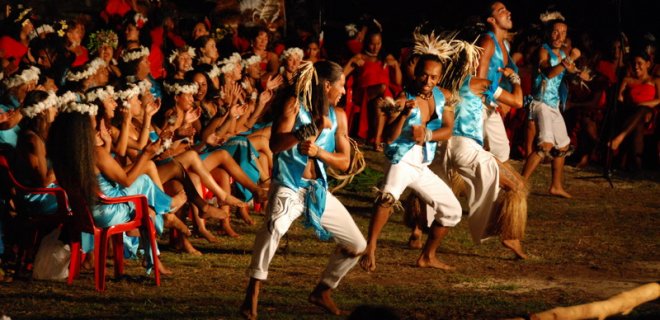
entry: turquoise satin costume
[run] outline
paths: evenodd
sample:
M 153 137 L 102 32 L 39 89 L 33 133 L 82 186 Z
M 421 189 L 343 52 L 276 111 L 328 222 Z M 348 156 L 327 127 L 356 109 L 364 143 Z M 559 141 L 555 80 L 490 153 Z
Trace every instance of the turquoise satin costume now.
M 487 75 L 487 79 L 491 81 L 491 83 L 486 93 L 487 103 L 495 102 L 494 94 L 498 87 L 503 86 L 500 82 L 502 78 L 502 72 L 498 69 L 508 67 L 512 69 L 518 74 L 518 68 L 513 62 L 509 53 L 509 49 L 507 45 L 507 52 L 508 62 L 506 66 L 504 63 L 504 53 L 495 35 L 491 30 L 485 34 L 490 37 L 494 43 L 495 49 L 493 54 L 490 59 Z M 505 84 L 502 88 L 510 91 Z
M 455 111 L 455 120 L 452 134 L 455 136 L 463 136 L 474 140 L 483 146 L 483 114 L 482 99 L 470 90 L 470 80 L 473 78 L 469 75 L 464 81 L 459 91 L 460 100 L 456 106 Z
M 15 148 L 17 143 L 18 137 L 18 132 L 20 131 L 20 127 L 21 126 L 17 125 L 13 127 L 6 130 L 0 130 L 0 144 L 8 145 Z M 5 112 L 18 109 L 20 105 L 19 101 L 13 96 L 9 96 L 8 104 L 0 104 L 0 111 Z
M 413 108 L 405 121 L 399 137 L 393 142 L 387 145 L 385 149 L 385 156 L 389 159 L 392 164 L 398 163 L 403 157 L 417 143 L 413 140 L 412 131 L 412 125 L 422 125 L 421 114 L 419 108 Z M 444 95 L 439 88 L 434 87 L 432 92 L 435 104 L 435 112 L 436 118 L 432 115 L 430 120 L 426 125 L 427 129 L 436 130 L 442 127 L 442 116 L 446 100 Z M 424 163 L 429 163 L 433 160 L 437 146 L 437 142 L 429 141 L 424 144 Z M 414 99 L 417 97 L 406 90 L 406 99 Z
M 332 235 L 321 226 L 321 218 L 325 209 L 326 201 L 326 195 L 328 187 L 327 176 L 325 168 L 325 163 L 315 158 L 311 158 L 316 164 L 321 176 L 315 180 L 303 179 L 302 176 L 307 164 L 309 157 L 300 153 L 297 144 L 290 149 L 283 151 L 274 155 L 273 164 L 273 180 L 278 184 L 297 191 L 302 188 L 307 189 L 305 218 L 304 225 L 307 227 L 313 227 L 316 234 L 321 240 L 328 240 Z M 328 152 L 335 152 L 335 135 L 337 128 L 337 119 L 334 107 L 330 107 L 328 116 L 332 123 L 331 128 L 322 130 L 315 142 L 318 147 L 323 149 Z M 312 123 L 312 116 L 310 112 L 306 110 L 301 103 L 299 110 L 292 132 L 304 125 Z
M 540 101 L 552 108 L 557 109 L 561 101 L 560 92 L 559 93 L 561 82 L 567 70 L 563 70 L 560 74 L 552 78 L 549 78 L 538 69 L 533 84 L 532 93 L 535 100 Z M 554 54 L 551 47 L 547 44 L 543 44 L 543 48 L 548 51 L 550 58 L 550 66 L 553 67 L 558 65 L 561 61 L 558 56 Z M 560 50 L 562 60 L 566 58 L 566 56 L 564 52 Z

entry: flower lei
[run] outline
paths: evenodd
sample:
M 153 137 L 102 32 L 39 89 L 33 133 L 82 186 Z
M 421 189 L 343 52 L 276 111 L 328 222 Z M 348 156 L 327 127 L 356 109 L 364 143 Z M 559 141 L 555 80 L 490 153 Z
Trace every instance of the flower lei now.
M 8 89 L 24 84 L 31 81 L 38 81 L 40 73 L 40 71 L 36 66 L 31 66 L 20 73 L 9 77 L 2 82 L 6 87 Z
M 21 113 L 25 116 L 29 118 L 34 118 L 42 112 L 58 104 L 58 97 L 52 92 L 48 92 L 47 98 L 37 103 L 21 108 Z
M 198 89 L 198 87 L 197 83 L 193 83 L 189 85 L 182 85 L 177 83 L 171 84 L 165 83 L 163 84 L 167 92 L 174 95 L 178 95 L 182 93 L 188 93 L 193 94 L 197 93 Z
M 53 33 L 55 32 L 54 28 L 50 25 L 48 24 L 44 24 L 34 29 L 33 32 L 30 33 L 30 38 L 31 40 L 37 37 L 42 34 L 46 34 Z
M 106 62 L 100 58 L 96 58 L 89 63 L 88 63 L 86 68 L 79 72 L 74 72 L 68 71 L 66 76 L 66 80 L 76 82 L 86 79 L 95 74 L 101 67 L 106 67 Z
M 242 60 L 242 65 L 245 69 L 246 68 L 254 64 L 261 62 L 261 56 L 255 54 L 249 58 L 245 60 Z
M 220 70 L 221 73 L 224 74 L 228 73 L 235 69 L 242 60 L 240 55 L 239 54 L 235 52 L 231 56 L 227 58 L 222 60 L 220 63 L 222 66 Z
M 118 37 L 116 33 L 110 30 L 100 30 L 93 33 L 89 36 L 89 40 L 88 49 L 92 52 L 94 52 L 100 48 L 106 45 L 116 49 L 118 45 Z
M 280 59 L 281 60 L 283 61 L 290 57 L 290 56 L 294 56 L 301 60 L 304 58 L 304 53 L 302 49 L 295 47 L 293 47 L 286 50 L 281 54 Z
M 129 84 L 128 88 L 124 90 L 120 90 L 116 91 L 116 97 L 122 102 L 122 106 L 127 109 L 130 108 L 130 104 L 128 100 L 140 94 L 141 90 L 140 86 L 133 84 Z
M 143 46 L 140 46 L 139 50 L 130 52 L 128 51 L 123 52 L 121 56 L 121 59 L 126 63 L 143 58 L 144 57 L 149 55 L 149 49 Z
M 86 113 L 91 116 L 96 116 L 98 111 L 98 106 L 94 104 L 89 104 L 77 102 L 70 102 L 61 106 L 59 111 L 63 113 L 70 113 L 77 112 L 82 114 Z
M 218 66 L 214 64 L 213 63 L 212 68 L 207 74 L 211 79 L 215 78 L 219 76 L 221 72 L 220 68 L 218 68 Z
M 102 102 L 103 101 L 110 97 L 115 97 L 115 94 L 114 87 L 110 85 L 102 87 L 100 87 L 92 90 L 86 93 L 86 100 L 89 102 L 93 102 L 97 100 Z
M 137 83 L 138 87 L 139 87 L 142 94 L 146 93 L 147 92 L 151 89 L 152 85 L 150 81 L 147 79 L 145 79 Z
M 175 59 L 182 53 L 186 52 L 192 58 L 196 58 L 195 49 L 189 46 L 188 46 L 183 47 L 178 49 L 174 49 L 168 58 L 169 64 L 173 64 Z

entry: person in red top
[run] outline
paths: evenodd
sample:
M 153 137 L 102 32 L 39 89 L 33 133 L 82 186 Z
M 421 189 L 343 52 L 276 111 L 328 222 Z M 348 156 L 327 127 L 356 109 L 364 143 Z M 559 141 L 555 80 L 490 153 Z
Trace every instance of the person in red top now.
M 5 74 L 10 74 L 15 71 L 28 52 L 28 48 L 30 39 L 30 34 L 34 31 L 34 27 L 30 19 L 32 10 L 30 7 L 22 10 L 17 10 L 11 15 L 5 19 L 3 29 L 3 34 L 0 38 L 0 57 Z
M 635 158 L 635 164 L 638 169 L 641 167 L 641 160 L 644 146 L 643 142 L 644 131 L 648 125 L 653 125 L 655 116 L 657 115 L 657 107 L 660 102 L 660 78 L 655 78 L 649 74 L 651 66 L 651 61 L 649 55 L 645 52 L 639 52 L 633 56 L 633 72 L 631 76 L 624 78 L 619 91 L 618 100 L 626 106 L 623 111 L 627 116 L 622 129 L 610 142 L 610 148 L 613 150 L 618 150 L 620 146 L 628 135 L 632 133 L 634 138 L 633 145 L 633 150 Z
M 386 57 L 382 53 L 382 31 L 378 25 L 377 28 L 372 29 L 367 36 L 363 52 L 356 55 L 348 61 L 344 68 L 344 76 L 349 77 L 352 73 L 355 78 L 353 103 L 359 107 L 359 125 L 357 129 L 357 136 L 364 139 L 373 144 L 375 151 L 383 151 L 381 143 L 384 124 L 384 114 L 375 105 L 385 97 L 392 97 L 401 90 L 402 75 L 398 60 L 389 53 Z M 349 130 L 351 130 L 352 118 L 355 111 L 351 110 L 347 115 L 349 122 Z

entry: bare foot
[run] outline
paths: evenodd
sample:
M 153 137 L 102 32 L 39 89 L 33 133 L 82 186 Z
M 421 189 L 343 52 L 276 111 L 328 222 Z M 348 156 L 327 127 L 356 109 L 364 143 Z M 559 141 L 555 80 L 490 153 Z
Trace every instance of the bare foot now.
M 185 223 L 179 219 L 176 215 L 172 213 L 168 213 L 163 215 L 166 227 L 175 229 L 183 234 L 188 237 L 192 235 L 192 233 Z
M 258 300 L 261 281 L 251 278 L 247 289 L 245 298 L 243 303 L 240 308 L 240 312 L 242 316 L 246 319 L 253 320 L 257 320 L 257 314 Z
M 268 200 L 268 191 L 269 193 L 268 187 L 261 187 L 260 185 L 256 191 L 257 192 L 253 192 L 254 196 L 254 201 L 257 202 L 263 202 L 267 200 Z
M 422 255 L 418 258 L 417 262 L 417 266 L 421 268 L 433 268 L 440 269 L 446 271 L 451 271 L 455 270 L 455 267 L 451 266 L 440 261 L 435 257 L 426 257 Z
M 224 219 L 223 222 L 223 229 L 226 235 L 227 235 L 233 238 L 237 238 L 240 237 L 240 234 L 239 234 L 233 230 L 232 226 L 231 228 L 230 220 L 228 219 Z
M 188 239 L 184 238 L 182 239 L 183 245 L 183 249 L 185 252 L 194 256 L 200 256 L 203 254 L 193 246 Z
M 199 217 L 203 219 L 209 219 L 211 218 L 220 220 L 225 219 L 227 218 L 229 214 L 226 209 L 218 208 L 210 204 L 206 204 L 199 214 Z
M 93 271 L 94 269 L 94 256 L 93 252 L 91 252 L 87 254 L 86 253 L 85 258 L 82 263 L 82 269 L 86 271 Z
M 376 264 L 375 251 L 368 248 L 365 251 L 365 253 L 360 260 L 360 265 L 364 270 L 368 272 L 372 272 L 376 270 Z
M 558 188 L 552 187 L 549 189 L 549 193 L 552 195 L 561 197 L 569 199 L 572 198 L 572 195 L 571 195 L 564 190 L 563 188 Z
M 212 232 L 205 228 L 199 228 L 197 231 L 198 233 L 210 243 L 215 243 L 219 242 L 218 238 L 213 235 Z
M 415 229 L 410 236 L 409 239 L 408 245 L 410 249 L 421 249 L 423 245 L 422 242 L 422 233 L 420 229 Z
M 251 226 L 255 224 L 255 222 L 251 217 L 246 207 L 244 207 L 238 209 L 238 213 L 240 217 L 247 225 Z
M 165 267 L 161 260 L 160 259 L 158 266 L 159 271 L 161 275 L 170 275 L 174 272 Z
M 506 247 L 510 249 L 515 253 L 517 258 L 519 259 L 523 259 L 523 260 L 528 258 L 527 254 L 524 253 L 520 240 L 514 239 L 516 240 L 513 239 L 509 240 L 502 240 L 502 244 Z
M 223 204 L 225 204 L 231 206 L 242 208 L 247 206 L 247 204 L 246 203 L 231 195 L 227 195 L 227 196 L 223 202 Z
M 319 284 L 309 296 L 308 299 L 309 302 L 322 308 L 328 312 L 335 315 L 342 315 L 343 312 L 336 305 L 331 297 L 331 293 L 332 289 L 324 285 Z

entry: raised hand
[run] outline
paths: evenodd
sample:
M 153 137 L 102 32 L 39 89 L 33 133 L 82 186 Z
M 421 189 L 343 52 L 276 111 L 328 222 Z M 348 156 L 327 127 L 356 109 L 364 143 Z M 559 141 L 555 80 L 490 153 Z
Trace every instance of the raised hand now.
M 282 76 L 278 74 L 277 76 L 270 76 L 267 81 L 266 86 L 266 90 L 268 91 L 276 89 L 280 86 L 281 86 L 284 80 Z

